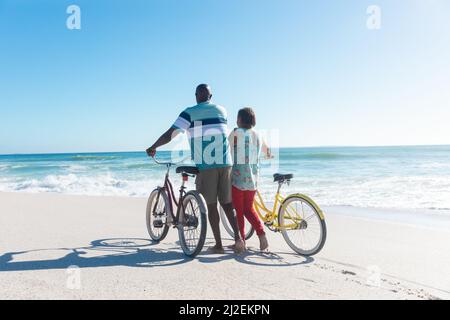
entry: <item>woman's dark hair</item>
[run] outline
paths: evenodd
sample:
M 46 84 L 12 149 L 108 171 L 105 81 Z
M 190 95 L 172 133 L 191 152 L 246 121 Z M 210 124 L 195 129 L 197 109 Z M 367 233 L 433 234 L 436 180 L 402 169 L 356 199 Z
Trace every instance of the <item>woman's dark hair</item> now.
M 247 107 L 239 110 L 238 114 L 238 118 L 240 118 L 242 125 L 243 123 L 244 128 L 249 129 L 253 128 L 256 124 L 256 117 L 255 113 L 252 108 L 248 107 Z

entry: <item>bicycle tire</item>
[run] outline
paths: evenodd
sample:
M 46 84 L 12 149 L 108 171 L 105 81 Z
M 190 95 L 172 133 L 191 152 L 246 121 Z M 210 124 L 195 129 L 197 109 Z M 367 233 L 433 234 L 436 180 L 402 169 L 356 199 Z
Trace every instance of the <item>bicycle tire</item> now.
M 278 223 L 280 227 L 280 230 L 286 242 L 293 251 L 300 255 L 305 256 L 312 256 L 320 252 L 323 248 L 325 244 L 327 236 L 327 230 L 326 226 L 325 219 L 321 210 L 315 202 L 307 196 L 299 194 L 291 195 L 284 200 L 279 210 L 278 219 Z M 321 232 L 319 240 L 315 246 L 308 250 L 301 248 L 295 244 L 289 236 L 287 231 L 295 231 L 293 230 L 287 230 L 282 228 L 284 224 L 284 216 L 287 212 L 286 209 L 289 204 L 294 201 L 299 201 L 307 205 L 318 219 Z M 307 226 L 304 230 L 308 229 L 308 226 Z
M 207 228 L 207 206 L 204 197 L 196 191 L 188 191 L 183 199 L 183 208 L 184 212 L 180 213 L 184 216 L 183 224 L 178 225 L 179 238 L 182 249 L 185 255 L 192 258 L 196 257 L 202 250 L 206 240 Z M 194 230 L 198 229 L 200 227 L 198 239 L 189 243 L 186 237 L 186 232 L 190 231 L 192 236 Z M 192 212 L 197 210 L 198 217 Z M 189 225 L 188 221 L 197 225 Z M 196 204 L 198 211 L 194 206 L 194 202 Z
M 166 238 L 169 230 L 169 226 L 167 223 L 167 218 L 170 213 L 169 201 L 167 195 L 165 191 L 158 189 L 156 189 L 151 192 L 147 202 L 146 213 L 146 222 L 147 230 L 150 236 L 153 241 L 158 243 Z M 155 228 L 153 223 L 155 219 L 153 212 L 154 203 L 153 202 L 158 195 L 159 192 L 160 197 L 158 201 L 163 201 L 164 204 L 165 222 L 163 221 L 164 224 L 162 228 Z M 161 229 L 161 233 L 156 233 L 156 229 Z

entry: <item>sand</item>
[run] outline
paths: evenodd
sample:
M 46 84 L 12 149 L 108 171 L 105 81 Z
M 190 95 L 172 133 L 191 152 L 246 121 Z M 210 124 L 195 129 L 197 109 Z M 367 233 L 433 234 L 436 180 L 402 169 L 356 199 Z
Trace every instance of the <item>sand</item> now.
M 145 211 L 146 199 L 134 198 L 71 196 L 55 194 L 0 193 L 0 299 L 401 299 L 450 299 L 450 218 L 442 214 L 421 214 L 416 212 L 334 207 L 325 208 L 328 230 L 328 239 L 323 251 L 313 258 L 305 258 L 292 253 L 280 234 L 268 233 L 271 249 L 271 254 L 260 254 L 257 249 L 258 243 L 256 237 L 249 241 L 250 251 L 238 256 L 229 251 L 224 255 L 209 255 L 204 252 L 194 260 L 186 259 L 177 243 L 178 234 L 173 229 L 162 244 L 150 243 L 145 224 Z M 225 244 L 232 244 L 230 238 L 223 233 Z M 208 233 L 207 246 L 212 243 L 212 234 Z

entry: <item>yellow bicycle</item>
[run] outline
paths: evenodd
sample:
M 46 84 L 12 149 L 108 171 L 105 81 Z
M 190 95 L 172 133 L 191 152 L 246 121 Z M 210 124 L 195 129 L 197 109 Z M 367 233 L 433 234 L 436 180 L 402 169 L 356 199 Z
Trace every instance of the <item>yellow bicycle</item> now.
M 257 193 L 255 198 L 254 207 L 260 218 L 268 229 L 274 232 L 281 232 L 286 242 L 292 250 L 301 255 L 306 256 L 311 256 L 317 254 L 323 247 L 325 243 L 327 232 L 325 220 L 323 212 L 313 200 L 307 196 L 302 194 L 292 194 L 284 198 L 280 193 L 281 187 L 285 184 L 289 184 L 293 178 L 293 174 L 274 174 L 274 182 L 278 182 L 278 188 L 274 198 L 273 208 L 269 209 L 266 205 L 259 191 Z M 227 232 L 232 236 L 234 236 L 233 230 L 229 224 L 224 212 L 221 210 L 221 219 Z M 246 240 L 253 236 L 254 230 L 246 219 Z

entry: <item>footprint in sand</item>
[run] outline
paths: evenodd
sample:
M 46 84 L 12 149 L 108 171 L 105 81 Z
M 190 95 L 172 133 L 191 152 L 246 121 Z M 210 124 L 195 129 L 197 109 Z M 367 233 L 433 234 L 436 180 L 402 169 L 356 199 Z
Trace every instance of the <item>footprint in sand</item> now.
M 341 273 L 345 275 L 349 275 L 356 276 L 356 273 L 351 271 L 346 270 L 342 270 Z

